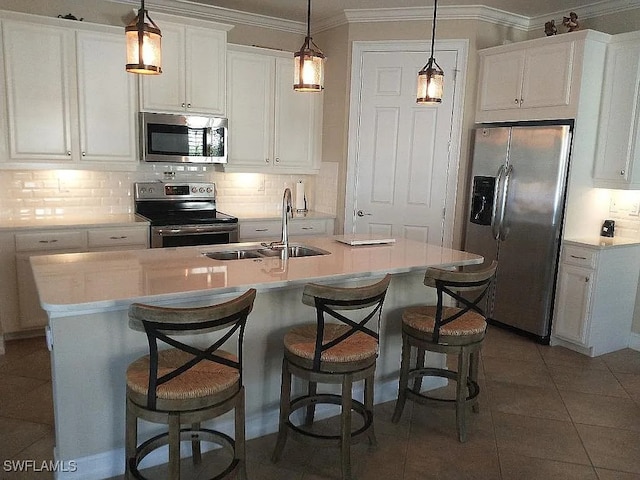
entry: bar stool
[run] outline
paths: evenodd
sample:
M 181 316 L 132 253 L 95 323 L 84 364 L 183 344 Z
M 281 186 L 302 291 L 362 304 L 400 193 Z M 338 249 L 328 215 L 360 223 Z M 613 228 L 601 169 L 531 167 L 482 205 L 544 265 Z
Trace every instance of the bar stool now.
M 350 446 L 367 437 L 371 446 L 377 445 L 373 428 L 373 395 L 375 367 L 378 349 L 379 329 L 382 307 L 391 276 L 387 274 L 381 281 L 371 285 L 356 287 L 337 287 L 309 284 L 304 287 L 302 303 L 316 308 L 316 323 L 294 327 L 285 334 L 278 438 L 272 458 L 273 462 L 278 462 L 290 431 L 295 437 L 319 440 L 325 444 L 340 446 L 342 475 L 343 480 L 351 480 Z M 314 420 L 315 404 L 341 405 L 340 433 L 336 435 L 315 433 L 310 428 Z M 291 399 L 292 374 L 308 382 L 308 394 Z M 317 393 L 317 383 L 341 385 L 341 394 Z M 364 402 L 353 399 L 352 387 L 353 383 L 364 379 Z M 290 418 L 293 412 L 306 406 L 306 417 L 303 425 L 295 425 Z M 352 410 L 363 417 L 364 424 L 352 433 L 351 422 Z M 327 322 L 325 315 L 339 321 Z
M 144 479 L 138 469 L 140 462 L 153 451 L 164 445 L 169 445 L 169 472 L 166 478 L 176 480 L 180 478 L 180 441 L 191 441 L 193 463 L 201 463 L 201 441 L 216 443 L 233 454 L 233 459 L 216 478 L 220 478 L 237 469 L 239 479 L 246 479 L 244 407 L 245 394 L 242 379 L 242 346 L 246 320 L 253 307 L 256 290 L 250 289 L 239 297 L 217 305 L 189 308 L 173 308 L 134 304 L 129 307 L 129 324 L 132 329 L 145 331 L 149 344 L 149 354 L 138 359 L 129 365 L 126 375 L 126 478 Z M 201 427 L 201 422 L 215 418 L 233 409 L 235 413 L 235 440 L 222 432 Z M 168 431 L 155 436 L 138 445 L 137 434 L 138 418 L 168 425 Z M 193 345 L 203 340 L 201 335 L 217 331 L 216 339 L 206 339 L 206 349 Z M 231 345 L 237 339 L 237 354 L 220 349 L 228 340 Z M 174 337 L 183 335 L 199 335 L 183 342 Z M 159 341 L 167 344 L 174 348 L 158 350 Z M 190 427 L 181 429 L 182 424 Z
M 437 288 L 437 305 L 418 306 L 406 308 L 402 315 L 402 351 L 398 397 L 392 419 L 392 423 L 397 423 L 400 419 L 407 399 L 422 403 L 433 401 L 453 402 L 456 406 L 456 424 L 459 441 L 465 443 L 467 435 L 466 415 L 469 404 L 477 414 L 479 410 L 477 399 L 479 388 L 477 381 L 479 354 L 486 331 L 486 321 L 484 313 L 479 304 L 485 296 L 494 277 L 497 266 L 495 260 L 490 266 L 474 271 L 454 271 L 428 267 L 424 279 L 424 285 Z M 432 397 L 420 391 L 423 376 L 432 376 L 445 378 L 456 381 L 456 399 Z M 457 355 L 457 371 L 445 368 L 425 367 L 424 363 L 426 351 Z M 411 348 L 417 349 L 414 366 L 410 366 Z M 459 307 L 445 306 L 445 300 L 453 299 L 458 302 Z M 410 379 L 414 379 L 413 386 L 409 386 Z

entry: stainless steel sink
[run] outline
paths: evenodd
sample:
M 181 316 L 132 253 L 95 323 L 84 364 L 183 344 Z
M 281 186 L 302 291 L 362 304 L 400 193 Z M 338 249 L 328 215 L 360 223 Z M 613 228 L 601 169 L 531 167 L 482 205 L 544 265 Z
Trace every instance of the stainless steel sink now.
M 203 254 L 210 258 L 218 260 L 233 260 L 253 258 L 259 258 L 260 256 L 257 250 L 231 250 L 227 251 L 207 252 Z
M 216 260 L 230 260 L 251 259 L 267 257 L 279 257 L 283 254 L 281 249 L 261 248 L 247 248 L 228 250 L 206 252 L 202 254 Z M 296 258 L 312 256 L 328 255 L 330 252 L 318 248 L 295 244 L 289 246 L 288 251 L 289 258 Z
M 315 248 L 301 245 L 290 245 L 288 248 L 288 256 L 291 258 L 313 256 L 326 255 L 330 253 L 330 252 Z M 258 250 L 259 254 L 268 257 L 274 257 L 281 256 L 282 249 L 272 249 L 266 248 Z

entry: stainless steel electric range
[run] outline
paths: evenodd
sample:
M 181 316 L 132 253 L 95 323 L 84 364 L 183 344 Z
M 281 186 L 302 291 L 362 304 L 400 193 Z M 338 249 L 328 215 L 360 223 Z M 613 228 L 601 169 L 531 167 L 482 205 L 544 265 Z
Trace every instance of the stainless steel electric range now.
M 152 248 L 186 246 L 229 243 L 238 241 L 238 218 L 216 211 L 216 191 L 215 184 L 210 182 L 170 182 L 156 181 L 154 182 L 139 182 L 134 185 L 135 213 L 150 221 L 150 244 Z

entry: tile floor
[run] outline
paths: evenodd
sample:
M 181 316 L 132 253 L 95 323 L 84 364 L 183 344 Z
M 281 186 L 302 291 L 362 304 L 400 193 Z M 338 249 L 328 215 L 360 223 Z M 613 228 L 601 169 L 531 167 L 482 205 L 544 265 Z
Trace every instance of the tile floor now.
M 370 452 L 365 444 L 354 446 L 352 455 L 354 472 L 359 480 L 477 479 L 488 480 L 572 479 L 579 480 L 640 480 L 640 351 L 624 350 L 592 359 L 559 347 L 541 346 L 502 330 L 490 327 L 482 356 L 481 381 L 481 412 L 471 417 L 469 440 L 463 445 L 456 440 L 454 411 L 448 405 L 424 406 L 408 404 L 400 423 L 395 425 L 390 422 L 393 402 L 376 406 L 376 428 L 379 448 Z M 4 470 L 5 460 L 17 459 L 50 460 L 54 441 L 49 359 L 43 338 L 8 342 L 6 355 L 0 357 L 0 479 L 53 478 L 49 473 L 9 473 Z M 247 442 L 250 480 L 319 480 L 340 479 L 336 449 L 320 449 L 289 441 L 279 464 L 273 465 L 269 459 L 275 439 L 274 434 Z

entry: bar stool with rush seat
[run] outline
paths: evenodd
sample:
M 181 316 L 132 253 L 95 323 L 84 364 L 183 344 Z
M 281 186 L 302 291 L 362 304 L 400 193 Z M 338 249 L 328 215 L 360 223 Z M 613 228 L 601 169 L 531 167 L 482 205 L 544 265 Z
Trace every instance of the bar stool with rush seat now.
M 479 362 L 479 355 L 486 329 L 485 314 L 479 305 L 485 296 L 494 277 L 497 266 L 495 261 L 487 267 L 473 271 L 454 271 L 428 267 L 424 279 L 424 285 L 436 288 L 437 298 L 437 305 L 429 305 L 409 307 L 404 310 L 402 316 L 402 351 L 398 398 L 391 422 L 397 423 L 400 419 L 407 399 L 421 403 L 432 401 L 443 401 L 456 403 L 456 427 L 460 442 L 466 441 L 467 433 L 467 408 L 470 404 L 475 412 L 479 411 L 477 399 L 479 388 L 477 381 Z M 432 397 L 421 391 L 422 379 L 425 375 L 445 378 L 456 381 L 456 399 Z M 444 368 L 428 367 L 424 365 L 426 351 L 457 355 L 457 371 Z M 445 306 L 445 295 L 459 303 L 459 307 Z M 412 347 L 417 350 L 414 367 L 410 365 Z M 413 386 L 409 385 L 410 379 L 414 379 Z
M 196 466 L 202 462 L 200 441 L 214 442 L 232 453 L 234 459 L 213 478 L 218 479 L 237 469 L 239 479 L 246 480 L 244 406 L 245 395 L 242 379 L 242 347 L 245 325 L 256 295 L 256 289 L 250 289 L 241 296 L 217 305 L 188 308 L 173 308 L 134 304 L 128 309 L 131 329 L 146 331 L 150 354 L 133 361 L 127 369 L 126 410 L 126 479 L 145 479 L 139 471 L 140 462 L 151 452 L 164 445 L 169 445 L 169 471 L 166 477 L 171 480 L 180 480 L 180 441 L 191 441 L 193 462 Z M 233 409 L 235 413 L 235 439 L 219 431 L 202 427 L 200 423 L 219 416 Z M 155 436 L 138 445 L 137 440 L 138 418 L 154 423 L 168 424 L 168 431 Z M 221 349 L 229 340 L 230 344 L 237 339 L 237 354 Z M 167 344 L 174 348 L 158 350 L 159 341 Z M 180 341 L 173 337 L 190 335 L 189 341 Z M 215 339 L 201 335 L 216 331 Z M 190 427 L 181 429 L 182 424 Z
M 280 406 L 279 434 L 272 458 L 274 462 L 278 461 L 284 448 L 289 431 L 298 437 L 321 441 L 325 444 L 340 446 L 342 480 L 351 480 L 350 445 L 368 438 L 370 445 L 377 445 L 373 429 L 373 393 L 375 368 L 378 351 L 378 334 L 382 307 L 391 276 L 387 274 L 383 279 L 375 284 L 357 287 L 337 287 L 311 284 L 305 285 L 302 302 L 316 308 L 316 323 L 303 325 L 289 329 L 284 338 L 284 352 Z M 312 430 L 316 404 L 324 403 L 341 405 L 340 430 L 339 434 L 321 434 Z M 291 399 L 292 374 L 308 382 L 308 394 Z M 317 393 L 317 383 L 341 385 L 341 394 Z M 352 398 L 353 383 L 364 379 L 364 401 L 360 402 Z M 291 419 L 291 413 L 302 408 L 306 408 L 306 417 L 303 425 L 296 425 Z M 363 417 L 363 425 L 352 432 L 351 410 Z M 339 321 L 327 323 L 325 316 Z

